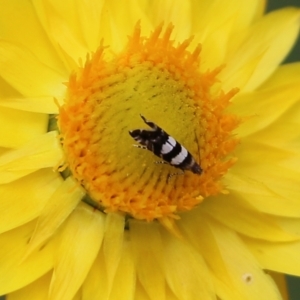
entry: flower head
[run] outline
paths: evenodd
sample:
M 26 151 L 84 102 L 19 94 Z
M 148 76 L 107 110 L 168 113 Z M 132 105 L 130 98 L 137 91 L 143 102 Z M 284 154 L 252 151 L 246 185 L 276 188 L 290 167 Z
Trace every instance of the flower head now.
M 138 24 L 123 51 L 109 60 L 105 60 L 105 50 L 102 45 L 97 51 L 76 74 L 72 74 L 68 86 L 67 99 L 60 109 L 58 121 L 67 163 L 73 176 L 85 189 L 91 198 L 105 208 L 105 211 L 121 211 L 134 218 L 148 220 L 176 217 L 177 213 L 191 209 L 202 201 L 203 197 L 219 194 L 222 189 L 218 179 L 232 166 L 233 160 L 223 159 L 235 148 L 236 140 L 231 137 L 232 131 L 237 125 L 237 118 L 223 112 L 231 97 L 236 93 L 235 89 L 225 93 L 215 86 L 217 75 L 221 69 L 209 71 L 203 74 L 199 70 L 200 46 L 190 53 L 187 49 L 191 40 L 184 41 L 175 47 L 170 37 L 174 26 L 169 26 L 162 34 L 162 26 L 157 27 L 148 39 L 140 36 L 140 24 Z M 146 114 L 175 136 L 180 138 L 199 161 L 203 170 L 201 176 L 188 174 L 169 181 L 170 176 L 177 174 L 171 166 L 177 155 L 181 155 L 181 151 L 171 151 L 175 145 L 169 144 L 171 148 L 163 151 L 162 147 L 169 145 L 167 140 L 159 141 L 153 152 L 162 157 L 165 151 L 165 160 L 170 162 L 170 166 L 156 164 L 151 154 L 131 147 L 132 141 L 128 134 L 128 130 L 139 126 L 140 121 L 139 114 Z M 182 155 L 186 159 L 187 150 Z
M 299 170 L 299 64 L 278 66 L 298 35 L 300 11 L 291 8 L 264 15 L 260 0 L 246 4 L 231 0 L 207 3 L 190 1 L 174 3 L 142 2 L 89 1 L 73 4 L 53 3 L 35 1 L 21 8 L 30 17 L 22 29 L 17 24 L 20 2 L 11 4 L 15 18 L 5 20 L 6 13 L 0 13 L 0 19 L 5 21 L 0 43 L 1 111 L 4 126 L 0 133 L 3 153 L 0 159 L 0 176 L 3 195 L 0 205 L 7 214 L 0 223 L 2 244 L 0 293 L 21 298 L 33 294 L 32 299 L 72 299 L 77 296 L 86 299 L 248 299 L 281 299 L 280 293 L 266 270 L 300 275 L 300 266 L 296 259 L 300 246 L 298 229 L 300 205 Z M 129 12 L 126 18 L 119 15 L 126 8 Z

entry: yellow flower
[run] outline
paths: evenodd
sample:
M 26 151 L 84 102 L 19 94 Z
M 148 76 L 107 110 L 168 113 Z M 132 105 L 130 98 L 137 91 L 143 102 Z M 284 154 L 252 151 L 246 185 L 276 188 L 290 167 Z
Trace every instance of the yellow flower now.
M 1 197 L 0 244 L 0 294 L 9 294 L 10 299 L 176 299 L 180 300 L 209 299 L 235 300 L 246 299 L 283 299 L 268 270 L 300 276 L 300 248 L 299 121 L 300 63 L 278 66 L 290 49 L 298 35 L 300 10 L 288 8 L 265 15 L 262 1 L 136 1 L 27 1 L 12 0 L 2 3 L 0 14 L 0 76 L 1 151 L 0 162 Z M 162 155 L 162 142 L 152 151 L 137 148 L 128 132 L 137 129 L 149 130 L 140 114 L 163 129 L 177 141 L 170 144 L 167 149 L 179 149 L 182 156 L 163 156 L 165 162 L 158 165 L 154 153 Z M 202 172 L 194 172 L 190 164 L 182 165 L 187 156 L 199 165 Z

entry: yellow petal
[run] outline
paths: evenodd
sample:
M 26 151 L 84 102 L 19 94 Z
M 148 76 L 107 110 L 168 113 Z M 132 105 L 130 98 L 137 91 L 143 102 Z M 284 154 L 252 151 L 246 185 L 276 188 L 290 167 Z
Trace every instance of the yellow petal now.
M 229 41 L 229 38 L 241 5 L 242 3 L 236 0 L 231 0 L 229 1 L 212 1 L 209 6 L 202 13 L 204 17 L 195 16 L 195 26 L 194 30 L 196 30 L 195 41 L 200 42 L 203 46 L 201 56 L 201 68 L 203 71 L 217 67 L 222 64 L 223 64 Z M 197 2 L 196 6 L 198 6 Z
M 297 196 L 296 198 L 285 197 L 285 195 L 280 195 L 274 190 L 268 187 L 268 185 L 260 180 L 253 179 L 253 177 L 246 174 L 238 173 L 233 170 L 224 177 L 224 183 L 228 186 L 230 186 L 234 193 L 236 193 L 242 200 L 247 202 L 258 210 L 268 214 L 272 214 L 280 216 L 295 217 L 299 217 L 300 211 L 300 204 Z M 276 181 L 275 176 L 274 177 L 273 187 L 274 186 L 281 181 Z M 287 183 L 290 187 L 297 188 L 297 186 Z M 273 172 L 271 176 L 275 175 Z M 289 192 L 286 189 L 285 192 Z
M 59 162 L 62 161 L 62 152 L 61 147 L 59 143 L 56 131 L 52 131 L 38 137 L 26 144 L 22 147 L 16 150 L 10 151 L 4 154 L 0 158 L 0 183 L 7 183 L 22 177 L 42 168 L 53 167 L 58 166 Z
M 76 12 L 78 15 L 78 22 L 80 26 L 80 30 L 84 33 L 83 37 L 88 48 L 93 51 L 98 48 L 99 44 L 101 40 L 100 33 L 103 29 L 100 25 L 100 19 L 105 1 L 103 0 L 96 1 L 76 1 Z
M 113 279 L 115 275 L 122 253 L 121 254 L 122 249 L 124 230 L 124 216 L 112 213 L 109 213 L 106 218 L 105 227 L 104 237 L 103 242 L 102 249 L 105 261 L 105 265 L 107 273 L 107 281 L 108 289 L 110 290 L 112 285 Z
M 262 18 L 265 10 L 266 5 L 266 1 L 256 0 L 252 1 L 248 1 L 244 2 L 238 1 L 232 5 L 238 6 L 238 11 L 237 11 L 234 25 L 231 30 L 231 35 L 229 41 L 228 48 L 226 54 L 230 56 L 230 53 L 234 53 L 240 45 L 244 38 L 243 33 L 252 24 L 256 22 L 261 18 Z M 224 4 L 223 5 L 227 3 L 221 0 Z
M 257 17 L 261 15 L 262 11 L 263 2 L 259 0 L 243 2 L 236 0 L 232 0 L 226 1 L 219 0 L 215 1 L 194 1 L 191 9 L 192 13 L 192 34 L 195 34 L 195 42 L 201 42 L 203 46 L 201 68 L 204 70 L 213 68 L 223 64 L 227 53 L 239 45 L 243 30 L 253 22 Z
M 287 87 L 291 84 L 299 83 L 300 77 L 300 62 L 294 62 L 292 63 L 284 64 L 279 66 L 269 79 L 261 86 L 260 86 L 258 90 L 268 90 L 273 89 L 279 87 L 283 88 L 283 89 Z
M 60 59 L 50 43 L 46 33 L 41 26 L 33 7 L 31 1 L 7 0 L 1 0 L 0 21 L 0 35 L 1 39 L 14 42 L 22 47 L 24 46 L 37 56 L 38 60 L 45 62 L 54 69 L 60 72 L 65 72 L 65 70 Z
M 103 231 L 98 233 L 104 236 L 102 247 L 83 285 L 83 297 L 88 300 L 92 298 L 98 299 L 107 298 L 108 300 L 112 290 L 113 282 L 119 265 L 122 259 L 124 226 L 124 217 L 110 212 L 105 218 L 105 227 Z
M 165 288 L 166 284 L 161 262 L 162 262 L 163 249 L 162 238 L 159 229 L 159 224 L 134 221 L 130 221 L 130 236 L 135 264 L 137 271 L 137 277 L 144 289 L 150 299 L 166 299 L 166 293 Z
M 48 291 L 52 272 L 49 272 L 32 283 L 20 289 L 15 292 L 10 293 L 8 297 L 9 300 L 48 300 Z
M 171 290 L 179 299 L 190 300 L 197 299 L 200 295 L 202 299 L 216 299 L 215 292 L 211 279 L 210 272 L 202 256 L 198 253 L 189 245 L 171 236 L 167 231 L 162 232 L 163 250 L 163 257 L 161 258 L 166 280 Z M 202 235 L 198 235 L 198 239 Z
M 259 160 L 259 155 L 263 158 L 269 155 L 269 151 L 263 151 L 270 148 L 259 144 L 252 143 L 252 145 L 247 148 L 247 153 L 251 153 L 254 158 L 240 164 L 237 164 L 231 172 L 243 176 L 249 176 L 249 178 L 255 178 L 255 181 L 262 183 L 266 189 L 285 199 L 285 205 L 296 205 L 298 208 L 298 216 L 300 216 L 300 202 L 298 199 L 300 192 L 299 177 L 300 173 L 299 170 L 294 170 L 288 169 L 284 166 L 281 165 L 281 160 Z M 298 161 L 299 163 L 300 156 L 297 154 Z M 234 185 L 232 189 L 236 189 Z M 283 157 L 282 161 L 284 161 Z
M 122 254 L 117 271 L 115 276 L 113 285 L 109 299 L 112 300 L 127 300 L 134 299 L 136 280 L 135 266 L 133 260 L 130 241 L 124 238 L 124 243 L 122 249 Z M 88 300 L 92 298 L 90 297 L 85 299 Z
M 34 0 L 33 3 L 37 15 L 45 31 L 58 53 L 62 54 L 61 50 L 71 57 L 73 61 L 77 63 L 79 58 L 85 58 L 89 50 L 86 45 L 82 34 L 81 25 L 78 19 L 77 5 L 78 3 L 71 0 L 61 1 L 48 1 Z M 94 28 L 90 29 L 94 31 Z
M 96 299 L 100 299 L 105 295 L 109 295 L 110 293 L 106 284 L 107 282 L 107 273 L 105 267 L 105 263 L 103 253 L 104 252 L 100 251 L 89 271 L 89 272 L 82 286 L 82 300 L 87 300 L 95 298 Z M 98 233 L 103 237 L 103 231 Z
M 235 231 L 254 238 L 272 241 L 291 241 L 299 239 L 299 236 L 288 231 L 283 230 L 280 225 L 275 218 L 255 210 L 250 204 L 245 202 L 235 194 L 230 194 L 223 196 L 218 196 L 217 198 L 213 198 L 203 203 L 201 208 L 214 219 L 218 220 L 228 227 Z
M 13 148 L 20 146 L 43 133 L 46 132 L 48 123 L 48 116 L 44 114 L 23 111 L 0 106 L 0 120 L 1 118 L 0 135 L 1 137 L 0 144 L 2 147 Z
M 278 118 L 286 111 L 294 106 L 299 101 L 299 83 L 294 82 L 289 84 L 285 81 L 285 85 L 280 85 L 271 89 L 263 90 L 245 94 L 239 96 L 235 99 L 235 103 L 232 107 L 232 112 L 238 114 L 247 118 L 236 131 L 239 136 L 244 137 L 266 128 L 274 122 L 278 121 Z
M 274 124 L 274 126 L 270 126 L 269 131 L 267 129 L 260 133 L 253 135 L 250 139 L 246 138 L 237 152 L 237 156 L 241 156 L 241 159 L 237 165 L 235 170 L 239 170 L 251 168 L 251 163 L 253 163 L 252 168 L 253 168 L 259 164 L 263 169 L 271 164 L 276 164 L 275 168 L 279 168 L 287 172 L 291 172 L 290 176 L 297 177 L 299 172 L 299 141 L 298 139 L 299 135 L 295 129 L 297 124 L 292 121 L 284 124 L 281 122 Z M 246 153 L 251 153 L 251 157 L 249 154 L 245 160 L 244 152 L 246 145 L 250 145 Z M 271 170 L 275 171 L 277 170 L 273 169 Z
M 57 114 L 58 112 L 58 107 L 56 103 L 54 102 L 54 98 L 51 96 L 47 96 L 43 97 L 37 97 L 15 98 L 0 98 L 0 105 L 6 107 L 32 112 L 42 113 L 49 114 Z M 16 127 L 15 125 L 14 128 Z
M 299 161 L 299 132 L 294 128 L 298 128 L 300 124 L 300 101 L 296 101 L 294 105 L 288 109 L 288 111 L 281 115 L 275 122 L 271 124 L 267 127 L 260 131 L 255 133 L 250 137 L 249 142 L 258 144 L 263 145 L 270 148 L 277 149 L 276 152 L 280 151 L 286 156 L 285 160 L 281 159 L 280 164 L 281 166 L 285 166 L 295 171 L 299 171 L 298 163 Z M 292 160 L 295 163 L 291 164 Z
M 176 24 L 176 29 L 174 35 L 177 41 L 182 41 L 191 35 L 191 25 L 192 27 L 191 16 L 192 11 L 191 8 L 191 1 L 171 0 L 161 0 L 157 1 L 150 1 L 148 9 L 148 16 L 154 25 L 154 26 L 158 26 L 162 21 L 166 24 L 173 23 L 171 24 Z
M 38 112 L 47 113 L 57 111 L 57 106 L 54 102 L 53 97 L 33 98 L 28 98 L 24 97 L 10 85 L 0 77 L 0 112 L 1 126 L 0 131 L 1 137 L 1 144 L 6 147 L 17 147 L 31 139 L 36 135 L 38 135 L 46 131 L 48 123 L 48 116 L 43 114 L 36 114 L 31 112 Z M 10 135 L 12 127 L 14 131 L 14 135 Z M 22 110 L 27 111 L 25 114 Z M 41 105 L 45 105 L 42 109 Z M 6 109 L 8 108 L 15 108 L 13 109 Z
M 65 91 L 65 87 L 63 84 L 67 78 L 67 74 L 60 74 L 44 63 L 40 61 L 29 51 L 25 48 L 18 45 L 2 41 L 0 43 L 0 75 L 10 84 L 22 94 L 25 96 L 33 97 L 42 96 L 51 96 L 59 98 L 63 96 Z
M 289 300 L 287 285 L 286 275 L 284 274 L 273 272 L 268 272 L 275 282 L 279 289 L 283 298 L 283 300 Z
M 280 293 L 271 278 L 262 271 L 261 267 L 237 235 L 232 231 L 214 221 L 210 218 L 206 219 L 204 215 L 194 213 L 187 215 L 181 223 L 190 241 L 203 256 L 209 265 L 213 274 L 216 278 L 217 290 L 223 291 L 230 296 L 230 300 L 251 299 L 281 299 Z
M 82 296 L 80 295 L 82 295 L 81 290 L 82 289 L 79 289 L 72 299 L 73 300 L 82 300 Z
M 299 120 L 293 119 L 296 118 L 299 111 L 297 107 L 294 109 L 296 113 L 292 113 L 286 116 L 286 118 L 282 118 L 272 126 L 269 127 L 269 130 L 264 130 L 252 136 L 254 140 L 252 143 L 253 146 L 251 150 L 252 150 L 256 144 L 260 149 L 265 149 L 260 154 L 267 154 L 271 158 L 265 161 L 275 163 L 282 169 L 286 172 L 291 172 L 291 176 L 297 177 L 299 173 L 299 139 L 299 135 L 295 129 L 299 124 Z M 265 144 L 261 145 L 261 141 L 264 141 Z M 277 156 L 279 160 L 273 160 Z M 260 141 L 259 143 L 256 141 Z M 274 152 L 274 156 L 272 152 Z M 299 107 L 300 109 L 300 102 Z
M 149 17 L 148 16 L 149 10 L 143 11 L 140 4 L 140 1 L 136 0 L 130 0 L 126 1 L 106 1 L 102 11 L 100 27 L 100 38 L 104 38 L 104 43 L 110 45 L 110 49 L 114 52 L 118 52 L 123 50 L 128 40 L 127 36 L 132 33 L 133 28 L 139 20 L 143 20 L 142 21 L 143 32 L 144 30 L 148 33 L 153 28 L 149 21 Z M 126 11 L 126 20 L 124 23 L 124 11 Z
M 138 281 L 136 282 L 135 295 L 133 299 L 144 300 L 149 300 L 149 298 L 145 291 L 139 282 Z M 171 300 L 173 300 L 172 297 Z M 178 298 L 175 299 L 178 300 Z
M 1 233 L 17 227 L 26 223 L 27 222 L 32 220 L 38 216 L 43 207 L 60 183 L 62 179 L 57 173 L 55 173 L 50 169 L 43 169 L 6 185 L 0 185 L 0 195 L 1 193 L 0 209 L 3 213 L 0 222 L 0 231 Z
M 299 27 L 299 21 L 300 11 L 293 8 L 287 8 L 270 13 L 252 26 L 244 37 L 244 42 L 238 50 L 225 60 L 226 66 L 219 77 L 223 81 L 225 90 L 237 86 L 244 91 L 252 91 L 271 75 L 290 50 L 298 35 Z M 255 67 L 253 70 L 253 63 Z
M 238 291 L 235 291 L 234 284 L 231 282 L 228 268 L 221 255 L 221 250 L 218 245 L 216 240 L 211 231 L 203 214 L 199 214 L 199 211 L 194 211 L 183 216 L 183 217 L 180 221 L 180 225 L 183 230 L 187 235 L 188 241 L 201 253 L 203 253 L 203 256 L 207 263 L 210 267 L 212 271 L 210 275 L 212 279 L 215 283 L 217 295 L 223 299 L 228 299 L 235 300 L 239 295 Z
M 254 169 L 258 171 L 263 170 L 269 166 L 272 170 L 268 172 L 275 172 L 276 168 L 282 169 L 289 168 L 290 170 L 286 176 L 290 176 L 296 179 L 299 169 L 297 162 L 299 162 L 299 154 L 298 150 L 299 146 L 299 142 L 296 140 L 299 136 L 294 126 L 285 124 L 277 126 L 271 127 L 263 132 L 253 135 L 249 138 L 245 138 L 239 147 L 236 154 L 241 160 L 235 165 L 234 170 L 245 173 Z M 294 160 L 294 168 L 290 163 Z M 288 132 L 289 128 L 293 133 Z M 275 164 L 275 166 L 270 166 L 270 164 Z M 277 138 L 276 135 L 276 130 L 277 128 Z M 266 134 L 268 130 L 269 135 Z M 284 140 L 284 134 L 286 135 Z
M 244 238 L 247 245 L 262 267 L 262 268 L 271 270 L 282 273 L 292 274 L 300 277 L 300 262 L 299 258 L 300 248 L 300 241 L 295 242 L 279 243 L 270 243 L 266 241 Z
M 278 222 L 282 228 L 287 231 L 292 233 L 300 237 L 300 218 L 288 218 L 280 217 L 282 218 L 278 218 Z
M 84 204 L 82 204 L 72 213 L 65 224 L 63 229 L 57 239 L 57 248 L 55 252 L 55 258 L 54 271 L 50 287 L 50 291 L 49 298 L 56 300 L 72 299 L 83 282 L 88 272 L 96 257 L 102 242 L 102 238 L 101 233 L 104 229 L 104 219 L 102 214 Z
M 51 241 L 36 251 L 29 257 L 20 263 L 28 245 L 28 241 L 35 227 L 35 222 L 31 222 L 20 227 L 0 235 L 0 294 L 6 294 L 18 289 L 34 281 L 49 271 L 53 266 L 53 258 L 54 246 Z
M 81 200 L 85 194 L 83 190 L 78 184 L 72 177 L 68 177 L 65 181 L 62 182 L 55 192 L 51 196 L 46 203 L 43 208 L 39 215 L 36 227 L 34 232 L 29 243 L 29 246 L 25 255 L 25 256 L 29 255 L 32 251 L 38 247 L 54 234 L 59 227 L 64 222 Z

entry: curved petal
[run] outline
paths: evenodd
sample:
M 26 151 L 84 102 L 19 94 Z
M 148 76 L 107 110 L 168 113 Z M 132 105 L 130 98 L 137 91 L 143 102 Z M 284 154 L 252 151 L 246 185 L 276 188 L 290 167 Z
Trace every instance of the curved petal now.
M 202 256 L 198 253 L 188 244 L 175 238 L 165 231 L 162 232 L 163 250 L 163 257 L 161 258 L 166 280 L 171 290 L 179 299 L 192 300 L 197 299 L 200 294 L 202 299 L 216 299 L 215 290 L 211 279 L 210 272 Z
M 300 125 L 300 101 L 296 101 L 294 105 L 292 106 L 273 123 L 268 126 L 262 130 L 251 135 L 249 138 L 245 139 L 247 143 L 259 144 L 263 147 L 272 149 L 278 153 L 281 151 L 281 157 L 285 157 L 285 164 L 281 158 L 280 164 L 290 168 L 295 171 L 299 171 L 299 145 L 300 147 L 299 133 L 297 129 Z M 300 95 L 296 95 L 300 99 Z M 290 163 L 293 162 L 293 165 Z
M 74 64 L 78 62 L 79 58 L 84 58 L 89 51 L 88 47 L 85 43 L 78 17 L 77 2 L 70 0 L 63 1 L 49 0 L 50 1 L 32 0 L 37 15 L 44 29 L 57 52 L 66 65 L 68 69 L 72 68 Z M 70 57 L 65 57 L 66 52 Z
M 32 255 L 25 260 L 22 261 L 22 257 L 26 251 L 28 245 L 28 241 L 35 227 L 35 223 L 34 221 L 0 235 L 0 295 L 6 294 L 25 286 L 39 278 L 49 271 L 53 268 L 53 260 L 54 246 L 53 242 L 49 242 L 39 249 L 35 251 Z
M 231 172 L 226 175 L 224 182 L 226 185 L 231 187 L 231 193 L 235 195 L 248 203 L 257 209 L 258 211 L 279 216 L 294 217 L 299 217 L 300 213 L 300 203 L 297 196 L 296 198 L 292 197 L 287 197 L 278 193 L 276 193 L 276 189 L 272 190 L 266 183 L 259 180 L 253 179 L 253 175 L 251 176 L 247 174 L 239 173 L 235 171 L 231 170 Z M 280 180 L 274 178 L 274 186 L 281 181 Z M 297 190 L 297 186 L 294 185 L 293 188 Z M 293 186 L 290 184 L 291 188 Z
M 42 168 L 54 167 L 58 167 L 58 164 L 62 161 L 63 155 L 62 151 L 57 135 L 57 131 L 52 131 L 38 137 L 28 143 L 24 145 L 20 148 L 7 152 L 0 157 L 0 183 L 7 183 L 11 182 L 36 171 Z
M 250 299 L 281 299 L 280 293 L 271 278 L 265 274 L 251 253 L 245 246 L 240 238 L 235 232 L 216 222 L 203 214 L 201 216 L 199 213 L 188 214 L 180 223 L 189 238 L 189 240 L 203 256 L 212 270 L 212 274 L 216 277 L 215 283 L 220 293 L 219 296 L 223 299 L 229 300 Z
M 295 242 L 283 243 L 270 243 L 266 241 L 245 238 L 245 242 L 262 267 L 262 268 L 272 270 L 277 272 L 295 275 L 300 277 L 300 262 L 299 258 L 300 248 L 300 241 Z
M 236 131 L 242 138 L 244 138 L 249 135 L 266 128 L 273 123 L 278 121 L 282 114 L 294 106 L 299 101 L 299 84 L 291 83 L 290 85 L 286 85 L 285 88 L 281 86 L 268 90 L 254 92 L 242 95 L 236 98 L 236 105 L 233 106 L 233 111 L 239 111 L 239 115 L 243 115 L 247 118 Z
M 0 134 L 1 138 L 0 143 L 1 147 L 11 148 L 15 148 L 20 146 L 24 144 L 46 132 L 48 124 L 49 115 L 37 113 L 19 110 L 0 106 L 0 120 L 1 118 Z
M 51 67 L 41 61 L 32 53 L 24 47 L 20 45 L 7 42 L 2 40 L 0 43 L 0 76 L 4 78 L 8 83 L 25 96 L 51 96 L 59 98 L 63 96 L 65 91 L 65 87 L 63 84 L 68 77 L 66 73 L 64 74 L 59 73 Z
M 26 47 L 30 52 L 35 54 L 39 61 L 43 62 L 50 66 L 59 73 L 65 73 L 66 71 L 52 44 L 51 44 L 36 15 L 36 13 L 31 1 L 7 0 L 1 0 L 0 21 L 0 39 L 9 41 L 22 46 L 21 48 Z
M 64 224 L 64 228 L 56 240 L 57 246 L 55 253 L 54 271 L 50 286 L 49 298 L 56 300 L 72 299 L 82 284 L 86 277 L 90 268 L 94 262 L 101 245 L 102 241 L 101 233 L 104 229 L 104 218 L 102 214 L 83 204 L 77 207 Z M 72 272 L 69 270 L 75 270 Z
M 23 288 L 9 294 L 9 300 L 48 300 L 48 293 L 50 282 L 51 277 L 51 273 L 50 272 L 28 285 Z
M 29 242 L 28 248 L 25 256 L 29 255 L 32 251 L 38 247 L 55 234 L 56 231 L 72 212 L 81 200 L 85 193 L 75 180 L 71 177 L 69 177 L 64 181 L 60 185 L 57 189 L 51 196 L 45 204 L 39 215 L 36 227 L 34 232 Z
M 25 97 L 13 98 L 0 98 L 0 106 L 12 108 L 19 110 L 30 112 L 40 113 L 47 114 L 58 114 L 58 107 L 56 103 L 54 102 L 54 98 L 50 96 L 46 96 L 42 97 L 29 97 L 23 98 Z
M 239 9 L 236 15 L 235 21 L 230 34 L 229 42 L 226 54 L 227 55 L 236 51 L 240 45 L 241 42 L 243 42 L 244 32 L 250 26 L 257 21 L 262 18 L 266 7 L 266 1 L 264 0 L 263 1 L 259 0 L 252 1 L 240 2 L 234 4 L 239 5 Z
M 201 61 L 201 69 L 204 71 L 217 67 L 224 63 L 224 59 L 227 51 L 228 44 L 230 43 L 229 38 L 238 14 L 242 5 L 242 2 L 235 0 L 231 0 L 227 1 L 212 1 L 207 9 L 201 14 L 204 14 L 202 18 L 197 16 L 197 20 L 194 27 L 195 33 L 195 42 L 202 44 Z
M 202 56 L 201 68 L 204 72 L 208 69 L 214 68 L 224 63 L 225 58 L 228 52 L 237 47 L 240 42 L 241 33 L 257 18 L 262 14 L 264 4 L 263 1 L 248 1 L 246 3 L 236 0 L 223 1 L 221 0 L 217 0 L 213 1 L 192 1 L 191 14 L 192 12 L 192 28 L 191 33 L 185 35 L 185 39 L 190 34 L 195 34 L 195 43 L 202 43 L 203 47 L 201 55 Z
M 108 299 L 112 300 L 134 300 L 136 280 L 135 268 L 131 252 L 130 241 L 126 239 L 124 239 L 121 252 L 122 253 L 118 267 L 115 276 L 112 289 Z M 82 287 L 82 300 L 101 299 L 102 292 L 99 288 L 99 284 L 98 277 L 94 272 L 95 271 L 97 273 L 102 271 L 105 275 L 105 270 L 101 270 L 101 266 L 104 267 L 104 262 L 101 262 L 97 259 L 94 264 Z
M 283 128 L 293 130 L 294 132 L 290 134 L 287 129 L 286 133 L 281 128 L 281 132 L 276 125 L 277 132 L 275 129 L 266 130 L 265 134 L 261 134 L 261 138 L 258 138 L 255 134 L 255 138 L 244 139 L 237 151 L 237 156 L 240 157 L 240 161 L 232 169 L 246 173 L 255 171 L 259 172 L 261 167 L 262 170 L 269 167 L 271 172 L 277 173 L 276 167 L 279 171 L 284 168 L 289 169 L 292 173 L 288 176 L 292 176 L 296 179 L 299 174 L 299 164 L 300 154 L 298 151 L 299 147 L 299 143 L 297 140 L 294 144 L 292 139 L 299 139 L 300 134 L 294 131 L 295 126 L 288 126 L 285 123 Z M 292 163 L 294 163 L 294 167 L 293 169 Z M 284 133 L 286 136 L 284 139 Z
M 163 249 L 162 238 L 159 229 L 159 225 L 135 221 L 130 221 L 130 234 L 133 253 L 138 279 L 148 296 L 152 300 L 159 299 L 163 300 L 166 299 L 166 283 L 162 269 L 162 261 L 161 257 L 163 254 Z
M 144 10 L 139 0 L 129 0 L 127 1 L 121 1 L 117 2 L 113 1 L 105 1 L 101 17 L 100 32 L 99 40 L 103 39 L 105 45 L 109 45 L 112 52 L 118 52 L 123 50 L 128 40 L 127 36 L 132 34 L 134 27 L 140 19 L 142 26 L 143 30 L 148 34 L 153 27 L 148 18 L 149 10 Z M 124 11 L 126 11 L 126 19 L 124 19 Z
M 45 204 L 54 192 L 60 183 L 62 179 L 57 173 L 55 173 L 50 169 L 43 169 L 36 172 L 11 183 L 4 185 L 0 185 L 0 195 L 1 193 L 0 209 L 3 213 L 0 222 L 0 231 L 1 233 L 12 229 L 24 224 L 27 222 L 32 220 L 38 216 Z
M 76 12 L 78 15 L 78 21 L 80 28 L 80 32 L 82 32 L 84 41 L 90 51 L 95 51 L 99 45 L 101 40 L 100 37 L 100 31 L 103 30 L 100 25 L 101 15 L 103 11 L 103 7 L 106 0 L 90 1 L 84 1 L 78 0 L 76 1 L 70 1 L 76 3 L 75 6 Z
M 280 132 L 277 127 L 281 125 L 284 130 L 287 124 L 296 125 L 290 121 L 293 120 L 298 121 L 300 116 L 292 118 L 290 117 L 286 117 L 284 113 L 290 111 L 295 114 L 300 110 L 296 108 L 300 99 L 300 88 L 299 84 L 300 78 L 300 63 L 291 64 L 280 66 L 267 82 L 256 91 L 254 92 L 238 95 L 234 98 L 234 102 L 230 109 L 232 113 L 240 115 L 246 118 L 236 131 L 239 136 L 244 137 L 255 133 L 263 129 L 267 129 L 268 139 L 273 135 L 278 139 Z M 297 131 L 286 128 L 286 132 L 282 133 L 286 141 L 287 135 L 297 134 Z M 275 130 L 271 130 L 274 123 L 276 127 Z
M 105 266 L 107 274 L 107 281 L 108 291 L 110 291 L 112 286 L 114 277 L 122 255 L 121 253 L 124 236 L 124 231 L 125 221 L 124 216 L 119 215 L 114 213 L 109 213 L 106 218 L 104 236 L 102 248 L 103 253 L 105 261 Z
M 247 140 L 245 139 L 238 151 L 238 156 L 240 157 L 240 161 L 232 168 L 231 173 L 241 178 L 254 178 L 256 183 L 252 186 L 253 190 L 252 196 L 254 196 L 254 188 L 258 185 L 265 188 L 266 192 L 277 196 L 274 197 L 273 209 L 269 210 L 270 213 L 277 211 L 276 214 L 284 216 L 289 210 L 296 209 L 291 215 L 287 214 L 286 216 L 295 216 L 300 213 L 300 201 L 298 200 L 300 192 L 299 177 L 300 176 L 299 165 L 300 156 L 296 149 L 287 150 L 283 149 L 279 146 L 268 146 L 268 137 L 272 134 L 269 134 L 266 138 L 259 141 Z M 245 188 L 245 193 L 234 185 L 230 185 L 231 189 L 236 191 L 239 190 L 242 196 L 242 197 L 250 191 L 249 188 Z M 252 199 L 251 201 L 255 206 L 259 200 L 260 201 L 258 196 L 258 199 Z M 261 205 L 266 205 L 266 209 L 271 209 L 268 206 L 267 201 Z M 251 184 L 251 180 L 246 183 L 247 184 Z M 292 162 L 294 162 L 294 166 L 291 166 Z M 286 140 L 285 139 L 282 135 L 282 140 Z M 286 209 L 281 208 L 285 205 Z M 280 202 L 278 204 L 276 199 Z
M 174 31 L 174 35 L 177 41 L 182 41 L 190 37 L 191 33 L 191 16 L 192 12 L 191 7 L 191 1 L 171 0 L 158 0 L 149 2 L 148 15 L 151 21 L 155 27 L 164 22 L 167 26 L 169 23 L 176 24 L 175 30 Z
M 224 89 L 227 90 L 235 86 L 239 87 L 243 91 L 252 91 L 260 85 L 272 74 L 279 64 L 285 57 L 292 47 L 298 35 L 299 29 L 299 22 L 300 10 L 291 8 L 287 8 L 270 13 L 254 24 L 244 36 L 244 41 L 241 45 L 238 50 L 231 54 L 225 61 L 226 65 L 219 77 L 224 84 Z
M 248 27 L 249 25 L 262 16 L 265 6 L 265 1 L 257 0 L 243 2 L 236 0 L 232 0 L 224 2 L 223 0 L 192 0 L 192 11 L 193 33 L 201 30 L 204 26 L 204 24 L 208 24 L 209 22 L 217 24 L 220 22 L 216 17 L 221 15 L 221 19 L 224 17 L 222 16 L 228 14 L 228 10 L 239 8 L 236 11 L 235 21 L 235 25 L 232 29 L 232 34 L 236 39 L 235 33 L 236 33 Z M 234 43 L 236 41 L 229 41 Z M 217 25 L 212 27 L 218 27 Z
M 283 229 L 280 225 L 280 223 L 275 216 L 271 216 L 257 211 L 247 203 L 233 194 L 223 195 L 210 199 L 202 204 L 201 209 L 204 211 L 214 219 L 235 231 L 254 238 L 272 241 L 293 241 L 299 239 L 299 236 Z
M 291 63 L 280 65 L 268 80 L 263 83 L 258 89 L 260 91 L 273 89 L 279 86 L 282 88 L 287 88 L 285 87 L 291 84 L 298 83 L 299 83 L 300 79 L 300 62 L 294 62 L 292 63 Z
M 283 300 L 289 300 L 289 295 L 287 283 L 287 279 L 285 274 L 281 273 L 273 272 L 269 271 L 268 274 L 272 277 L 276 284 L 279 289 L 282 296 Z
M 290 232 L 293 234 L 297 235 L 299 238 L 300 234 L 300 218 L 286 218 L 282 217 L 277 219 L 280 225 L 285 231 Z
M 101 249 L 82 287 L 85 299 L 91 299 L 91 297 L 98 299 L 105 298 L 109 298 L 118 267 L 122 259 L 122 254 L 124 235 L 124 217 L 110 212 L 105 218 L 105 223 L 103 231 L 99 233 L 104 237 Z

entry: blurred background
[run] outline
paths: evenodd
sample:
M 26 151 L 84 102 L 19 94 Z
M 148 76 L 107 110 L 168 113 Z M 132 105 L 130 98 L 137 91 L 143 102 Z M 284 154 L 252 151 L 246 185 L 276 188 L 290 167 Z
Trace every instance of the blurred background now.
M 290 6 L 295 6 L 300 8 L 300 0 L 267 0 L 268 4 L 267 7 L 267 11 L 275 10 L 279 8 Z M 290 54 L 287 58 L 284 63 L 295 61 L 300 61 L 300 40 L 298 37 L 298 41 L 294 48 Z M 298 295 L 299 297 L 298 296 L 297 300 L 300 300 L 300 296 Z M 299 288 L 300 290 L 300 285 Z
M 292 276 L 286 276 L 287 281 L 287 285 L 289 296 L 289 300 L 300 300 L 300 278 Z M 300 8 L 300 0 L 269 0 L 268 3 L 267 7 L 267 11 L 271 11 L 280 8 L 288 6 L 296 6 Z M 287 63 L 295 61 L 300 61 L 300 38 L 298 38 L 298 41 L 294 48 L 284 62 L 285 63 Z M 4 296 L 0 296 L 0 300 L 4 300 L 5 298 Z M 300 258 L 300 252 L 299 254 L 299 260 Z M 255 300 L 257 299 L 252 299 Z

